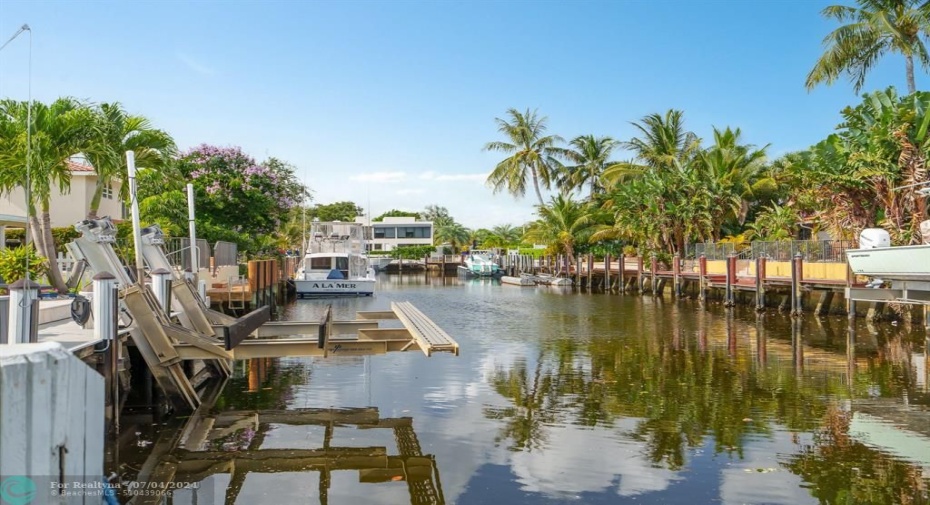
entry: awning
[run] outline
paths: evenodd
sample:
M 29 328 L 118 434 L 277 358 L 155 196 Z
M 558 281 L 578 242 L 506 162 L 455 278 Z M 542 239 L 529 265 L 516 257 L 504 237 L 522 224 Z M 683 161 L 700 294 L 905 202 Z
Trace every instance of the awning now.
M 19 227 L 25 227 L 26 223 L 26 219 L 25 217 L 7 214 L 0 214 L 0 226 Z

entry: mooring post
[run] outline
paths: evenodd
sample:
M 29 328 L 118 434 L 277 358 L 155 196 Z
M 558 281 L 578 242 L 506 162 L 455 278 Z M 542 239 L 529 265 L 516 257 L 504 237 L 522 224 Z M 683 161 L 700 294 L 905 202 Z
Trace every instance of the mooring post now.
M 171 311 L 171 272 L 163 268 L 159 268 L 151 272 L 152 282 L 152 291 L 165 313 L 170 315 Z
M 698 285 L 699 293 L 699 299 L 702 304 L 706 303 L 706 298 L 707 292 L 706 285 L 707 265 L 707 261 L 706 256 L 702 254 L 699 258 L 698 262 L 699 268 L 699 281 Z
M 651 293 L 654 297 L 657 293 L 657 287 L 658 283 L 657 276 L 657 256 L 655 252 L 652 252 L 650 256 L 650 273 Z
M 765 285 L 764 285 L 766 265 L 766 258 L 762 256 L 756 258 L 756 276 L 755 280 L 756 296 L 756 311 L 761 312 L 765 310 Z
M 736 281 L 736 265 L 737 257 L 734 253 L 730 253 L 726 259 L 726 283 L 725 306 L 732 307 L 735 305 L 735 292 L 734 285 Z
M 610 277 L 611 257 L 609 253 L 606 253 L 604 261 L 605 273 L 605 279 L 604 284 L 605 288 L 608 292 L 611 290 Z
M 790 301 L 791 305 L 790 314 L 794 317 L 800 316 L 801 299 L 800 284 L 800 277 L 801 257 L 800 253 L 796 253 L 791 262 L 791 292 Z
M 847 305 L 848 309 L 847 318 L 848 329 L 847 340 L 847 344 L 848 376 L 849 384 L 852 385 L 855 372 L 855 355 L 856 327 L 855 323 L 856 317 L 856 304 L 855 300 L 847 299 Z
M 111 410 L 110 417 L 114 430 L 119 431 L 119 377 L 118 373 L 120 354 L 120 349 L 118 335 L 118 306 L 119 300 L 116 279 L 110 272 L 103 271 L 93 277 L 93 284 L 94 296 L 91 302 L 91 306 L 94 317 L 93 335 L 95 340 L 107 343 L 105 374 L 105 383 L 107 387 L 105 397 Z
M 594 255 L 591 253 L 589 253 L 587 259 L 587 270 L 588 279 L 587 284 L 589 290 L 593 289 L 593 281 L 594 259 Z
M 626 288 L 625 283 L 626 283 L 625 268 L 625 254 L 621 253 L 618 257 L 618 273 L 619 277 L 618 290 L 621 292 L 625 292 Z
M 675 254 L 673 257 L 673 284 L 674 296 L 677 298 L 681 298 L 682 291 L 681 286 L 681 258 L 679 254 Z
M 578 253 L 575 258 L 575 265 L 576 283 L 580 288 L 583 279 L 582 274 L 582 259 L 581 261 L 582 256 Z
M 6 343 L 10 344 L 25 343 L 38 343 L 38 291 L 39 285 L 30 279 L 20 279 L 8 287 L 9 293 L 9 325 Z
M 637 276 L 636 280 L 637 284 L 637 290 L 641 295 L 643 291 L 644 278 L 643 274 L 645 266 L 644 263 L 644 258 L 642 252 L 638 252 L 637 271 Z

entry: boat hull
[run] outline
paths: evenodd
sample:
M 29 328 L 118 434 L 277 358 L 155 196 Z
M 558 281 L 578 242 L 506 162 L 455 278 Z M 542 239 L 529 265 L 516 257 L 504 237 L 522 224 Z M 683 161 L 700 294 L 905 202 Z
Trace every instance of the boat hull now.
M 359 296 L 373 296 L 376 281 L 374 279 L 334 280 L 302 280 L 296 279 L 294 282 L 298 298 L 311 297 Z
M 930 245 L 918 245 L 914 246 L 898 246 L 882 248 L 846 250 L 847 260 L 851 270 L 857 275 L 876 277 L 887 280 L 930 281 Z
M 504 275 L 504 272 L 501 270 L 475 270 L 468 268 L 470 267 L 460 265 L 458 268 L 458 272 L 468 277 L 479 277 L 498 278 Z

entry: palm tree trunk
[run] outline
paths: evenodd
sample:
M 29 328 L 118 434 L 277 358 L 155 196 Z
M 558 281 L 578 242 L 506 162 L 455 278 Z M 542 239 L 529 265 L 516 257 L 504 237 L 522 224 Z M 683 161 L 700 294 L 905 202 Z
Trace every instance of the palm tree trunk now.
M 50 283 L 59 293 L 67 293 L 68 289 L 62 277 L 57 261 L 57 254 L 51 230 L 49 203 L 47 200 L 42 202 L 42 212 L 41 225 L 45 243 L 45 255 L 48 259 L 49 263 L 48 268 L 48 275 Z
M 98 175 L 94 194 L 91 199 L 86 219 L 91 220 L 97 219 L 97 214 L 100 205 L 104 183 L 103 178 Z
M 34 211 L 31 211 L 29 218 L 29 229 L 35 249 L 40 256 L 46 256 L 45 238 L 38 219 Z
M 907 82 L 909 94 L 913 94 L 916 90 L 914 71 L 913 56 L 909 54 L 905 55 L 906 63 L 906 72 Z
M 534 188 L 541 207 L 545 206 L 539 187 L 538 176 L 537 171 L 535 167 L 530 167 L 533 180 Z

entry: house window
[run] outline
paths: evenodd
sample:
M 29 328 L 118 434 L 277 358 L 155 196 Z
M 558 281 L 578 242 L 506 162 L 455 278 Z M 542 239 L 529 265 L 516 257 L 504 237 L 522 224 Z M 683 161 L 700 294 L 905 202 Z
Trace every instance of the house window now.
M 397 234 L 398 238 L 430 238 L 430 231 L 429 227 L 418 226 L 414 227 L 397 227 Z
M 102 194 L 103 198 L 109 199 L 113 199 L 114 194 L 113 191 L 112 183 L 108 183 L 102 187 Z
M 374 238 L 377 239 L 391 238 L 395 238 L 395 228 L 393 227 L 388 228 L 376 227 L 374 230 Z
M 374 244 L 373 246 L 374 250 L 382 250 L 382 244 Z

